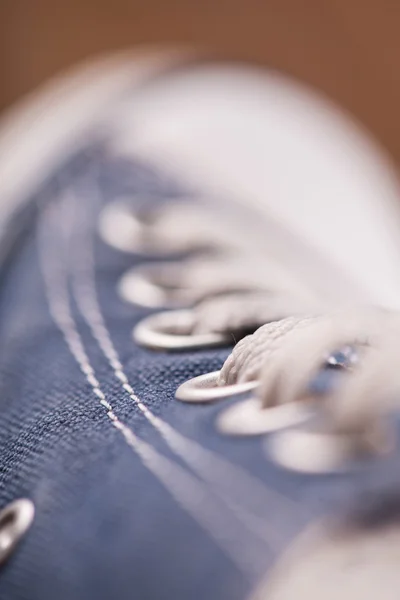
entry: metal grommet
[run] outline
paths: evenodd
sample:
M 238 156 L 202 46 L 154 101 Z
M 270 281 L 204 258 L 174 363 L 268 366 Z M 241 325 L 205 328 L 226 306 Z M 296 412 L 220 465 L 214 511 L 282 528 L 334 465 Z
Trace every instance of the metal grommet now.
M 18 543 L 27 531 L 32 523 L 35 511 L 33 503 L 28 499 L 23 498 L 14 501 L 4 508 L 0 513 L 0 563 L 3 563 L 10 555 Z
M 183 402 L 194 403 L 205 403 L 238 395 L 251 391 L 257 386 L 257 382 L 255 381 L 232 385 L 218 386 L 217 383 L 220 371 L 215 371 L 190 379 L 179 386 L 174 397 Z
M 179 284 L 181 267 L 168 265 L 168 272 L 166 272 L 165 263 L 151 264 L 144 267 L 129 269 L 121 278 L 118 285 L 119 293 L 123 300 L 140 306 L 144 306 L 150 308 L 177 308 L 189 304 L 181 297 L 183 290 Z
M 199 334 L 193 334 L 187 333 L 191 328 L 193 324 L 193 315 L 191 311 L 185 310 L 176 311 L 162 312 L 143 319 L 133 330 L 133 338 L 139 344 L 152 349 L 157 350 L 175 351 L 190 350 L 214 347 L 226 346 L 232 344 L 232 337 L 228 334 L 213 333 Z
M 149 255 L 155 257 L 171 256 L 194 251 L 207 250 L 215 246 L 214 241 L 209 239 L 199 240 L 194 239 L 190 232 L 187 232 L 185 238 L 177 240 L 171 229 L 171 224 L 160 225 L 163 219 L 163 210 L 159 205 L 155 206 L 154 198 L 138 198 L 141 209 L 135 212 L 132 199 L 123 199 L 115 201 L 105 206 L 101 212 L 98 225 L 99 234 L 105 243 L 118 250 L 125 252 Z M 177 226 L 181 227 L 179 214 L 175 214 Z M 179 207 L 183 206 L 182 198 L 179 198 Z M 143 207 L 148 206 L 147 210 Z
M 355 464 L 353 448 L 346 436 L 308 430 L 297 429 L 279 433 L 268 441 L 266 448 L 268 456 L 281 466 L 293 471 L 314 474 L 321 474 L 347 471 Z
M 260 435 L 293 426 L 309 419 L 311 415 L 310 408 L 303 403 L 297 402 L 293 402 L 269 408 L 264 408 L 260 400 L 255 397 L 239 402 L 228 408 L 218 415 L 216 422 L 217 429 L 224 434 L 239 436 L 247 436 Z
M 104 207 L 100 215 L 98 228 L 100 235 L 104 242 L 116 249 L 125 252 L 136 252 L 141 253 L 144 251 L 143 246 L 143 225 L 135 215 L 130 204 L 126 201 L 116 201 Z

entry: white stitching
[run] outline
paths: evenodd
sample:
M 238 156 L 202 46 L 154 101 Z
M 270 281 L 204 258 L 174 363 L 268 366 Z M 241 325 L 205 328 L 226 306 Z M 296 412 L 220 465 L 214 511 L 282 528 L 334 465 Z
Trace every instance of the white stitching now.
M 105 322 L 98 301 L 95 283 L 95 270 L 93 250 L 92 233 L 85 223 L 84 208 L 73 226 L 74 242 L 71 246 L 75 255 L 72 259 L 73 285 L 74 295 L 79 309 L 118 379 L 123 382 L 122 386 L 144 415 L 160 434 L 171 450 L 191 468 L 200 477 L 209 484 L 215 487 L 215 491 L 234 512 L 253 534 L 267 542 L 270 547 L 276 548 L 278 537 L 282 543 L 283 532 L 286 527 L 290 530 L 291 518 L 298 518 L 300 507 L 285 496 L 268 488 L 246 471 L 183 435 L 166 422 L 155 415 L 138 397 L 129 383 Z M 275 523 L 268 518 L 271 510 L 282 512 L 282 504 L 286 505 L 285 515 L 280 524 L 281 535 L 277 534 Z M 79 197 L 67 200 L 75 203 L 76 210 L 80 208 Z M 236 501 L 231 497 L 236 494 Z
M 67 274 L 63 270 L 54 253 L 54 247 L 48 247 L 48 236 L 57 220 L 54 214 L 54 207 L 49 207 L 44 211 L 39 224 L 39 256 L 50 312 L 66 343 L 95 395 L 107 410 L 107 415 L 114 427 L 121 432 L 126 442 L 137 454 L 145 465 L 167 489 L 183 510 L 189 513 L 199 525 L 203 527 L 242 572 L 251 578 L 260 574 L 265 564 L 264 548 L 258 547 L 243 536 L 243 532 L 237 536 L 233 534 L 238 524 L 220 503 L 219 499 L 211 496 L 205 485 L 180 466 L 158 452 L 153 447 L 136 436 L 134 432 L 119 419 L 105 397 L 90 362 L 71 312 L 68 294 Z M 222 520 L 227 521 L 223 525 Z

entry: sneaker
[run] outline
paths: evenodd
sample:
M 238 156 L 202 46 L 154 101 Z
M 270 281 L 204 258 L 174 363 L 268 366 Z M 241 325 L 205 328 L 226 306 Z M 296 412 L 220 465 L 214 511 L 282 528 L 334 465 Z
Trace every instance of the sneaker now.
M 111 56 L 86 64 L 51 82 L 5 116 L 0 127 L 0 255 L 2 259 L 0 303 L 1 480 L 0 493 L 0 597 L 10 600 L 79 599 L 236 600 L 363 599 L 397 600 L 400 489 L 398 484 L 397 347 L 400 299 L 399 256 L 400 224 L 397 179 L 387 157 L 349 117 L 302 85 L 265 70 L 168 50 Z

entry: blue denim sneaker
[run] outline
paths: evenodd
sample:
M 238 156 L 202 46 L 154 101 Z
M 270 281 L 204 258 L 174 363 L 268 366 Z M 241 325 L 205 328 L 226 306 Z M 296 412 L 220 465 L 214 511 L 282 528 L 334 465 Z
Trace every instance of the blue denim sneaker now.
M 125 55 L 94 63 L 49 86 L 5 122 L 0 137 L 3 208 L 0 217 L 1 288 L 0 295 L 1 486 L 0 495 L 0 599 L 175 599 L 243 600 L 342 599 L 397 598 L 400 489 L 398 481 L 396 330 L 400 288 L 395 270 L 397 251 L 395 209 L 398 188 L 389 168 L 375 160 L 379 153 L 339 115 L 328 112 L 324 103 L 290 82 L 242 67 L 202 63 L 185 66 L 180 54 L 171 52 L 135 58 Z M 327 184 L 327 214 L 317 205 Z M 347 235 L 365 216 L 361 234 Z M 337 195 L 336 208 L 328 201 L 331 193 Z M 380 189 L 383 202 L 373 202 Z

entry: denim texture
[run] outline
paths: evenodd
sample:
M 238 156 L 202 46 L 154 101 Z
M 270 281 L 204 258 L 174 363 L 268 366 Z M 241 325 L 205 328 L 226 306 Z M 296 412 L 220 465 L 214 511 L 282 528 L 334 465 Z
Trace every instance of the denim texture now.
M 130 335 L 133 325 L 152 311 L 125 304 L 117 294 L 117 281 L 126 269 L 149 259 L 121 253 L 106 246 L 95 233 L 98 212 L 103 204 L 128 194 L 140 205 L 141 194 L 163 203 L 188 192 L 150 166 L 138 160 L 112 158 L 101 146 L 80 151 L 34 193 L 26 209 L 10 225 L 10 234 L 15 234 L 2 267 L 0 297 L 0 508 L 18 497 L 28 497 L 36 504 L 35 522 L 8 562 L 0 568 L 0 600 L 100 600 L 114 598 L 120 600 L 243 600 L 288 543 L 300 533 L 305 525 L 326 514 L 345 514 L 351 506 L 361 506 L 367 493 L 397 489 L 398 451 L 386 459 L 343 474 L 312 476 L 286 472 L 268 460 L 263 450 L 264 439 L 258 437 L 239 439 L 224 437 L 215 430 L 215 417 L 230 401 L 209 405 L 184 405 L 173 399 L 176 388 L 188 378 L 220 368 L 230 349 L 175 353 L 155 352 L 137 346 Z M 103 407 L 99 404 L 50 315 L 38 258 L 38 219 L 46 203 L 56 202 L 64 187 L 75 187 L 89 216 L 95 241 L 96 283 L 101 309 L 126 373 L 138 397 L 154 412 L 178 431 L 256 476 L 264 485 L 292 501 L 294 508 L 263 506 L 263 519 L 273 525 L 281 540 L 278 546 L 257 554 L 259 564 L 248 577 L 145 465 L 112 425 Z M 102 387 L 120 419 L 161 454 L 188 470 L 181 458 L 175 456 L 123 390 L 74 304 L 73 314 L 91 362 Z M 100 203 L 92 202 L 88 182 L 101 192 Z M 57 244 L 57 231 L 49 233 Z M 238 528 L 239 540 L 244 530 Z

